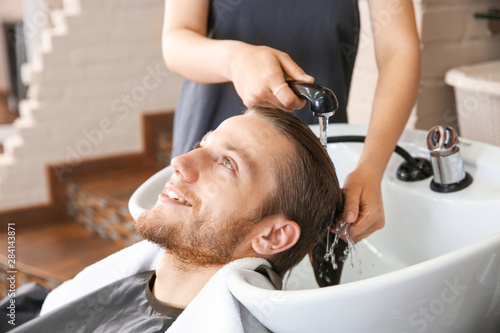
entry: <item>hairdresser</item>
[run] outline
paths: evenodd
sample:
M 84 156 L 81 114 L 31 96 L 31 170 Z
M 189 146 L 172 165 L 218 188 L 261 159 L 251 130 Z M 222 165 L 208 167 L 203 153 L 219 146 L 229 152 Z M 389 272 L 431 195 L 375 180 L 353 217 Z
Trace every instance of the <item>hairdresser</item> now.
M 317 83 L 329 88 L 336 94 L 340 106 L 331 122 L 347 122 L 346 106 L 360 32 L 358 2 L 352 0 L 167 0 L 162 41 L 164 57 L 168 68 L 186 79 L 174 117 L 173 157 L 186 153 L 207 131 L 215 129 L 222 121 L 249 106 L 274 107 L 293 112 L 309 124 L 317 124 L 317 118 L 304 109 L 305 101 L 297 97 L 285 83 L 287 79 Z M 368 38 L 362 47 L 374 47 L 379 74 L 372 107 L 368 133 L 360 160 L 354 171 L 346 178 L 343 190 L 346 200 L 343 218 L 351 224 L 349 232 L 354 241 L 359 241 L 385 225 L 381 189 L 381 180 L 388 161 L 408 119 L 416 99 L 419 81 L 420 51 L 412 0 L 368 0 L 373 36 Z

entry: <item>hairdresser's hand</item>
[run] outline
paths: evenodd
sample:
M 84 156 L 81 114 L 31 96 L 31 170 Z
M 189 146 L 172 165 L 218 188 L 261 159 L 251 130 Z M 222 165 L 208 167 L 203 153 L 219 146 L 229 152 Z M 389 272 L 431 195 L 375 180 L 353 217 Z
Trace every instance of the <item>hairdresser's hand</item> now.
M 286 77 L 295 80 L 310 82 L 314 82 L 314 78 L 308 75 L 285 53 L 266 46 L 256 46 L 244 43 L 237 43 L 234 47 L 234 54 L 230 66 L 231 79 L 239 96 L 246 107 L 257 106 L 280 109 L 290 111 L 304 107 L 306 101 L 299 98 L 285 83 Z M 275 89 L 275 95 L 272 94 Z
M 383 227 L 385 223 L 382 198 L 381 189 L 381 179 L 373 175 L 368 171 L 363 171 L 358 168 L 348 175 L 345 181 L 343 189 L 345 199 L 344 212 L 341 218 L 351 224 L 349 228 L 349 235 L 355 242 L 360 241 Z

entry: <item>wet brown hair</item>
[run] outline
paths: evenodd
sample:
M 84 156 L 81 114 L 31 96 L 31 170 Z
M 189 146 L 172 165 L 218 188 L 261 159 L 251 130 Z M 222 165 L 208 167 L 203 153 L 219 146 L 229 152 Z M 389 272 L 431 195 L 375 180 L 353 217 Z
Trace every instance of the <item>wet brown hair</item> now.
M 250 108 L 244 114 L 260 116 L 290 141 L 294 150 L 290 153 L 274 156 L 276 187 L 267 197 L 264 201 L 261 212 L 261 218 L 278 214 L 296 222 L 299 226 L 301 231 L 300 237 L 297 243 L 289 249 L 276 255 L 270 260 L 275 271 L 281 276 L 301 261 L 326 234 L 328 227 L 335 217 L 342 213 L 344 203 L 342 192 L 340 188 L 333 163 L 318 139 L 307 125 L 293 114 L 279 110 L 260 108 Z

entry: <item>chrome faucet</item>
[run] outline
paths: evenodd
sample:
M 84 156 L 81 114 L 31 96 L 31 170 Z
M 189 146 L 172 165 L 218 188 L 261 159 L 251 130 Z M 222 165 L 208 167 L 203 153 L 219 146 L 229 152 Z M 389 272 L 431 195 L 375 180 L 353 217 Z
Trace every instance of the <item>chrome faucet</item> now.
M 427 144 L 430 151 L 430 159 L 433 170 L 434 178 L 431 184 L 431 189 L 437 192 L 443 192 L 445 193 L 458 191 L 468 186 L 472 183 L 472 178 L 469 174 L 465 172 L 463 162 L 458 145 L 459 141 L 457 132 L 451 127 L 435 126 L 429 132 L 427 138 Z

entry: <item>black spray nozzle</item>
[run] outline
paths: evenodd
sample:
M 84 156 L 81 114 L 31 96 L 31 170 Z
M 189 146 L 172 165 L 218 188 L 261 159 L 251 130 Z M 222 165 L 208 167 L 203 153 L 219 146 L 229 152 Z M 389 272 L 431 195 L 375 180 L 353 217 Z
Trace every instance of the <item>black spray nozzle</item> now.
M 334 114 L 338 107 L 338 101 L 334 93 L 329 89 L 325 87 L 321 86 L 317 84 L 297 81 L 288 81 L 287 83 L 294 93 L 300 97 L 307 99 L 309 101 L 310 109 L 316 117 L 330 117 Z

